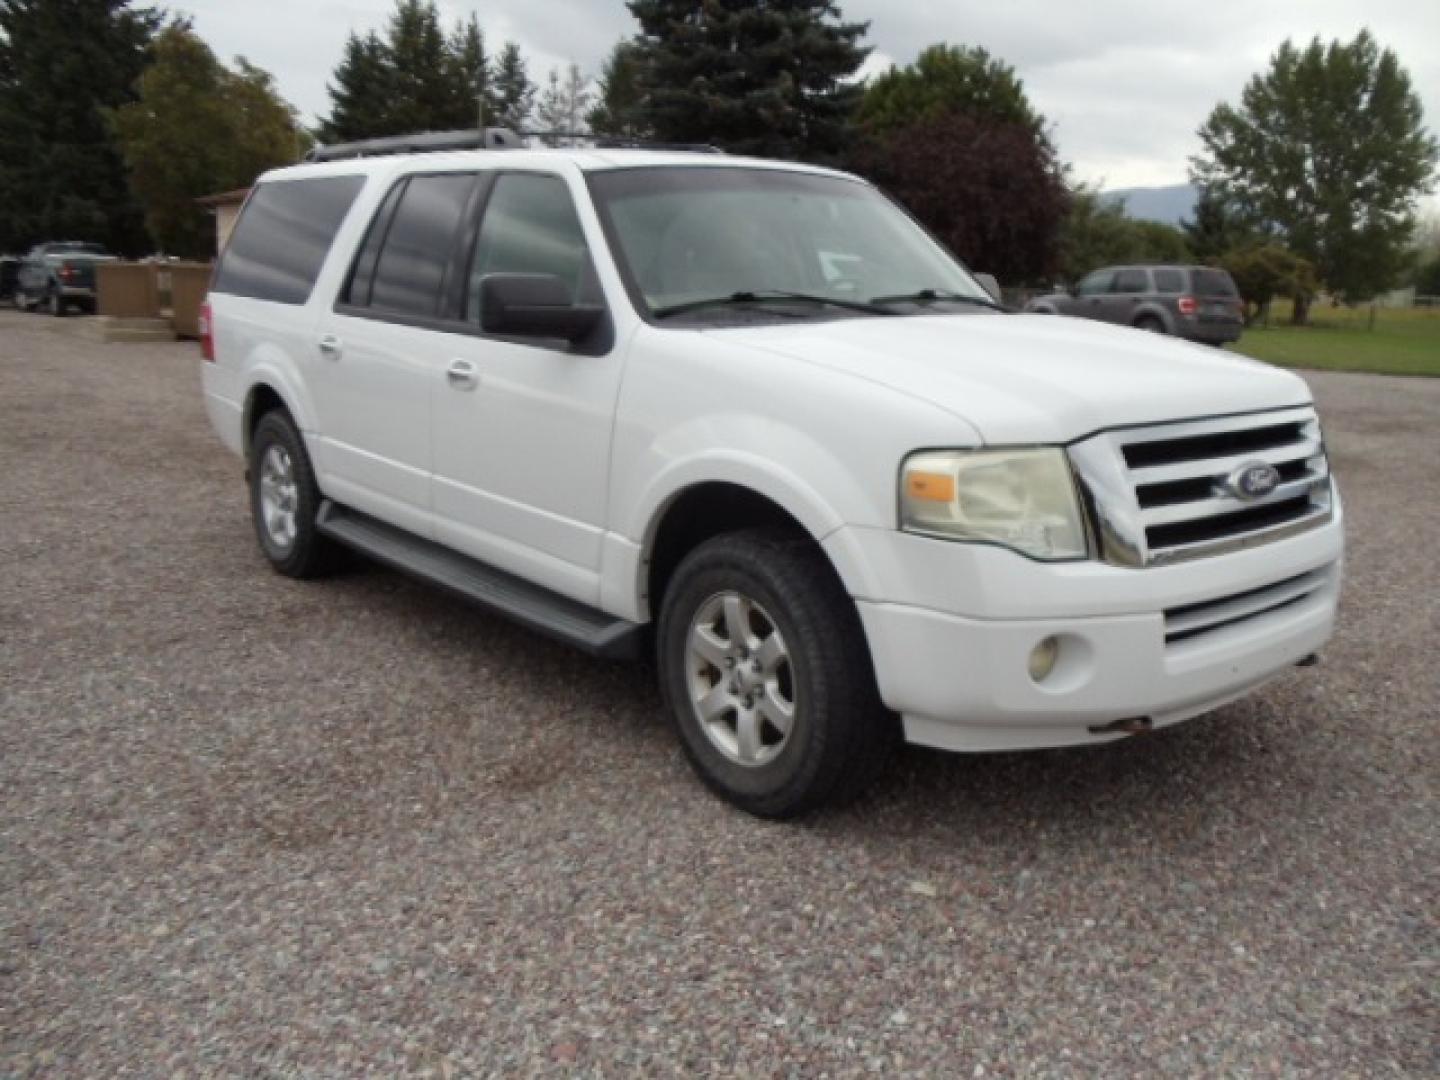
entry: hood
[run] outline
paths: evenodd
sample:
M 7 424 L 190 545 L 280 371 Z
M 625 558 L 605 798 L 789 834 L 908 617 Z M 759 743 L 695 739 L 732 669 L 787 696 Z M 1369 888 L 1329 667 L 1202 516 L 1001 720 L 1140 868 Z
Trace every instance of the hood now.
M 887 318 L 863 318 L 727 329 L 721 332 L 750 347 L 840 371 L 931 402 L 967 421 L 991 445 L 1067 442 L 1107 428 L 1295 406 L 1312 400 L 1306 384 L 1293 374 L 1232 353 L 1132 329 L 1051 315 L 977 313 Z

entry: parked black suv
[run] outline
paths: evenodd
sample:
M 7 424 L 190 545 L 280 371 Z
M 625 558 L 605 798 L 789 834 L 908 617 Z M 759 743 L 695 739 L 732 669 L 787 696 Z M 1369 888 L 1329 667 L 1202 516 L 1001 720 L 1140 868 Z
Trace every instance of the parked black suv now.
M 1212 267 L 1168 265 L 1164 266 L 1123 266 L 1102 268 L 1085 276 L 1073 290 L 1034 298 L 1025 309 L 1034 312 L 1071 315 L 1125 325 L 1219 346 L 1239 339 L 1244 323 L 1243 305 L 1234 282 L 1226 270 Z

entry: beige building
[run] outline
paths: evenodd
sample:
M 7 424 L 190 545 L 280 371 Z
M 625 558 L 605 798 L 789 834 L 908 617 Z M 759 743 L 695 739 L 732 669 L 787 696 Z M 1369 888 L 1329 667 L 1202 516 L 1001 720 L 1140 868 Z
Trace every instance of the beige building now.
M 214 213 L 216 224 L 216 255 L 223 251 L 232 231 L 241 208 L 250 191 L 248 187 L 202 197 L 196 200 L 198 204 L 209 209 Z

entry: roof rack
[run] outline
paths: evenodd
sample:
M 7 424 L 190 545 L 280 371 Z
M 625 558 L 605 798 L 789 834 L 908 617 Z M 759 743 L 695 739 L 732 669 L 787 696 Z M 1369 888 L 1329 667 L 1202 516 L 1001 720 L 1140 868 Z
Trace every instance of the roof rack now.
M 426 132 L 362 140 L 312 148 L 305 157 L 306 161 L 317 162 L 390 155 L 480 149 L 502 150 L 523 148 L 525 144 L 522 138 L 509 128 L 492 127 L 481 130 L 464 130 L 440 132 Z
M 555 145 L 562 139 L 573 146 L 605 150 L 625 149 L 714 154 L 724 154 L 723 150 L 713 145 L 693 143 L 651 142 L 639 139 L 599 136 L 586 132 L 558 131 L 516 131 L 507 128 L 492 127 L 481 130 L 463 130 L 439 132 L 425 132 L 377 138 L 314 147 L 305 156 L 307 163 L 403 154 L 483 149 L 495 150 L 522 149 L 534 141 Z
M 720 148 L 710 144 L 649 141 L 642 139 L 598 135 L 592 132 L 556 130 L 543 131 L 537 130 L 525 130 L 518 133 L 523 140 L 565 140 L 580 147 L 602 150 L 624 149 L 717 154 L 726 153 Z

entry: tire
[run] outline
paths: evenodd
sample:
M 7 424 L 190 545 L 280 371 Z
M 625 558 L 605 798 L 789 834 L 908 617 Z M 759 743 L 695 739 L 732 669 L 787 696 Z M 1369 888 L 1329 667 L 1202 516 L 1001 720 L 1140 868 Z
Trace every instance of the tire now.
M 1164 335 L 1167 331 L 1162 321 L 1158 318 L 1152 315 L 1147 315 L 1141 317 L 1135 321 L 1133 325 L 1136 329 L 1148 332 L 1156 333 Z
M 48 295 L 45 302 L 46 308 L 48 312 L 52 317 L 61 318 L 65 316 L 67 311 L 67 306 L 63 298 L 58 291 L 51 290 Z
M 781 819 L 852 800 L 878 775 L 898 737 L 898 725 L 881 704 L 859 614 L 821 550 L 809 538 L 763 528 L 727 534 L 702 543 L 680 563 L 664 595 L 657 634 L 657 663 L 663 699 L 687 757 L 703 781 L 722 798 L 756 816 Z
M 261 551 L 276 571 L 291 578 L 304 579 L 322 576 L 336 568 L 341 558 L 338 546 L 318 532 L 315 523 L 322 497 L 301 435 L 288 411 L 277 407 L 260 418 L 251 441 L 249 471 L 251 513 Z

